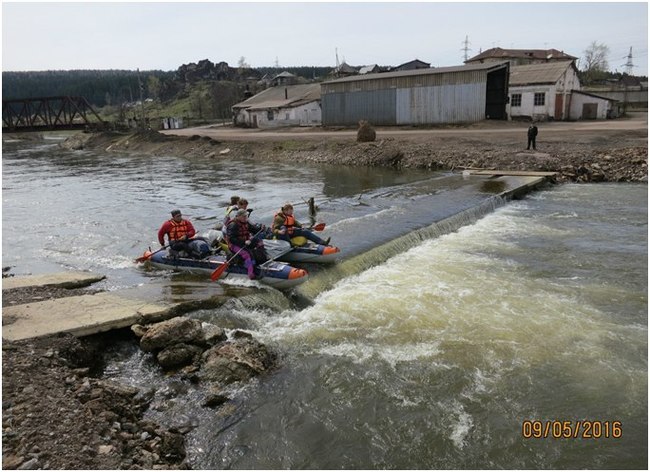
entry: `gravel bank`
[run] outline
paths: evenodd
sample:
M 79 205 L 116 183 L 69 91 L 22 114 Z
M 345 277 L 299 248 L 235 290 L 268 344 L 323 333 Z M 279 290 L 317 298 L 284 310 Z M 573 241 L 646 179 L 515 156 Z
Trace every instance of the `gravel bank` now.
M 357 166 L 380 166 L 429 170 L 458 170 L 470 168 L 529 171 L 550 171 L 558 173 L 557 182 L 647 182 L 647 130 L 622 129 L 582 131 L 573 133 L 554 133 L 541 127 L 537 151 L 525 150 L 525 137 L 519 135 L 518 128 L 504 134 L 502 127 L 494 131 L 470 129 L 450 135 L 440 135 L 405 131 L 395 136 L 382 137 L 382 131 L 378 129 L 376 142 L 358 143 L 353 137 L 324 132 L 317 136 L 306 137 L 299 133 L 279 133 L 275 139 L 254 139 L 254 134 L 249 141 L 215 139 L 205 130 L 206 135 L 172 136 L 152 131 L 125 135 L 115 134 L 78 134 L 61 145 L 69 149 L 103 149 L 109 152 L 124 152 L 133 151 L 154 156 L 171 155 L 217 159 L 241 158 L 302 163 L 306 162 L 323 164 Z

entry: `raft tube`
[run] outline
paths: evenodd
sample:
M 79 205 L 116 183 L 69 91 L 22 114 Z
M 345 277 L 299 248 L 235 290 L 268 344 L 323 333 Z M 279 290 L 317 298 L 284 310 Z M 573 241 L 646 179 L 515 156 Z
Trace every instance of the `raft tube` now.
M 289 247 L 287 241 L 275 239 L 265 239 L 263 241 L 268 254 L 272 257 L 275 252 L 282 254 L 276 260 L 287 262 L 306 263 L 331 263 L 335 262 L 338 255 L 341 252 L 339 248 L 331 245 L 321 245 L 308 241 L 302 245 L 292 247 L 287 253 L 283 249 Z
M 152 253 L 148 250 L 143 256 L 150 256 L 148 261 L 153 267 L 164 269 L 170 269 L 192 273 L 210 275 L 219 267 L 223 265 L 226 260 L 225 256 L 215 255 L 200 260 L 183 257 L 170 257 L 167 251 Z M 308 278 L 307 270 L 295 268 L 285 263 L 274 261 L 270 261 L 258 266 L 260 270 L 260 277 L 254 280 L 265 285 L 281 290 L 290 289 L 304 283 Z M 242 266 L 231 263 L 220 279 L 233 278 L 249 280 L 246 268 Z

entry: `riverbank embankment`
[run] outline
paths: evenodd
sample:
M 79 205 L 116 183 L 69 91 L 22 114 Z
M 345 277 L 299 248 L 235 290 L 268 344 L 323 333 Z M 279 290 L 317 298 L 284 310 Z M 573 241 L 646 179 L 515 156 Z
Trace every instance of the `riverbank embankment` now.
M 561 128 L 557 122 L 555 128 L 541 129 L 537 150 L 525 150 L 525 129 L 520 129 L 521 124 L 487 124 L 456 128 L 445 131 L 432 130 L 377 131 L 377 141 L 364 143 L 356 141 L 354 134 L 334 130 L 306 133 L 300 130 L 242 134 L 221 129 L 199 128 L 184 131 L 184 136 L 149 131 L 126 134 L 106 133 L 78 134 L 61 144 L 68 149 L 100 149 L 110 152 L 138 152 L 154 156 L 173 155 L 190 158 L 201 157 L 216 159 L 244 159 L 353 166 L 379 166 L 403 169 L 444 170 L 487 169 L 558 172 L 558 182 L 647 182 L 647 128 L 615 126 L 610 129 L 594 128 Z

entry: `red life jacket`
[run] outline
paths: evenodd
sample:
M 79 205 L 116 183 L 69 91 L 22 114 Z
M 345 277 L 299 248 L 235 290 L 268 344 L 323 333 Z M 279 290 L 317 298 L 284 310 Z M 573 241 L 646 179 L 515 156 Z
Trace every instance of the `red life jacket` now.
M 248 222 L 243 223 L 235 219 L 237 233 L 236 231 L 236 239 L 243 241 L 249 240 L 251 236 L 249 230 L 249 226 Z
M 282 212 L 279 212 L 274 215 L 274 220 L 279 215 L 280 215 L 284 218 L 284 222 L 283 227 L 284 225 L 287 229 L 287 234 L 289 235 L 293 234 L 296 220 L 294 216 L 292 215 L 287 215 Z
M 181 240 L 184 236 L 189 235 L 189 226 L 187 220 L 181 220 L 181 222 L 177 222 L 171 218 L 170 222 L 172 227 L 169 232 L 169 237 L 170 241 Z

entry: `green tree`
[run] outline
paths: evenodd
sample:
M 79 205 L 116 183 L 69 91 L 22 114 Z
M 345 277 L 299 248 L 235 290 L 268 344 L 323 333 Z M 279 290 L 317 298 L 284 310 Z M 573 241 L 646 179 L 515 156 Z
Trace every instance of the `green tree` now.
M 210 100 L 213 117 L 225 119 L 231 118 L 232 114 L 231 107 L 242 100 L 243 93 L 241 92 L 241 88 L 237 83 L 229 81 L 220 81 L 211 83 L 210 92 Z
M 161 81 L 159 78 L 153 75 L 149 75 L 147 79 L 147 90 L 151 97 L 155 99 L 159 99 L 162 88 Z

